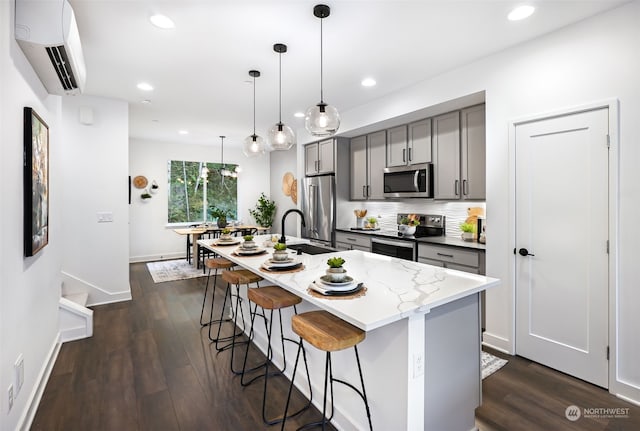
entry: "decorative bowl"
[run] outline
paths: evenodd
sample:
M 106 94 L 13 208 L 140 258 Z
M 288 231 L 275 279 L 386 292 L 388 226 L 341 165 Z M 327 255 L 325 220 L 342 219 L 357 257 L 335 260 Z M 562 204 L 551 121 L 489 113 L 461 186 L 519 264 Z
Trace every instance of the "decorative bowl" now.
M 326 275 L 334 282 L 342 282 L 347 276 L 347 271 L 343 267 L 335 268 L 331 268 L 331 267 L 326 270 Z
M 273 261 L 285 261 L 290 258 L 287 250 L 274 250 L 272 257 Z

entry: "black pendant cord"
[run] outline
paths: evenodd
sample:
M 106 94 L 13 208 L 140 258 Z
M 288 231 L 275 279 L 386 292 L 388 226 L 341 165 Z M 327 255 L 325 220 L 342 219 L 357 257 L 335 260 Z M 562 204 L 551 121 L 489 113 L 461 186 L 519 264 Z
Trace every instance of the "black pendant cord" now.
M 256 141 L 255 123 L 256 101 L 256 97 L 255 80 L 256 76 L 253 76 L 253 140 Z
M 321 39 L 320 44 L 320 50 L 321 58 L 320 71 L 321 95 L 321 99 L 320 103 L 324 105 L 323 94 L 323 17 L 319 20 L 321 21 L 320 38 Z
M 282 54 L 280 51 L 279 56 L 279 124 L 282 124 L 282 116 L 281 118 L 282 105 L 281 100 L 282 102 L 282 73 L 281 60 Z
M 225 169 L 224 158 L 224 136 L 220 136 L 221 140 L 221 159 L 222 167 L 223 171 Z

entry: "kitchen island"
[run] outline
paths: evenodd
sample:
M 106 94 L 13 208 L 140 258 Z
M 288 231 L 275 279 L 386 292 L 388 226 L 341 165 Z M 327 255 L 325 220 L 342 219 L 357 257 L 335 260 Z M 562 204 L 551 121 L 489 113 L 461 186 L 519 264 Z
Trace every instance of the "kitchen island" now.
M 303 271 L 279 273 L 263 271 L 260 265 L 271 255 L 236 256 L 233 252 L 237 246 L 215 246 L 211 240 L 200 240 L 198 244 L 262 276 L 265 280 L 261 285 L 273 283 L 301 297 L 303 301 L 298 312 L 323 309 L 366 331 L 367 338 L 359 347 L 374 429 L 385 430 L 452 430 L 459 431 L 475 429 L 474 410 L 480 404 L 481 390 L 480 365 L 480 292 L 500 283 L 495 279 L 355 250 L 316 255 L 295 256 L 305 265 Z M 332 255 L 345 258 L 344 266 L 353 278 L 364 283 L 367 292 L 362 296 L 351 299 L 318 296 L 307 290 L 310 284 L 326 272 L 326 260 Z M 338 386 L 335 391 L 336 409 L 333 422 L 338 429 L 367 429 L 366 417 L 360 400 L 349 391 Z M 324 354 L 308 347 L 315 403 L 322 398 Z M 334 359 L 335 374 L 346 380 L 358 381 L 352 350 L 336 352 Z M 254 342 L 265 352 L 266 346 L 265 333 L 257 333 Z M 295 359 L 295 348 L 287 348 L 287 363 Z M 253 240 L 262 245 L 271 236 L 256 236 Z M 278 354 L 272 359 L 280 366 L 284 358 Z M 285 322 L 285 334 L 292 337 L 290 326 Z M 288 243 L 302 242 L 295 238 L 288 238 Z M 308 396 L 303 385 L 299 388 Z M 245 308 L 245 319 L 250 316 Z M 246 298 L 246 290 L 240 293 Z

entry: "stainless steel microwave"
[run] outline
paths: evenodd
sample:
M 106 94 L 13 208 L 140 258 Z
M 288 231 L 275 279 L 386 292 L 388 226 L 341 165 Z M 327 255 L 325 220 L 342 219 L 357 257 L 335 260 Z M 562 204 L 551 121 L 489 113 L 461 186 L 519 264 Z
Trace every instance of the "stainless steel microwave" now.
M 384 169 L 384 191 L 383 193 L 386 198 L 415 198 L 419 197 L 426 198 L 433 198 L 433 165 L 430 163 L 396 167 L 389 167 Z

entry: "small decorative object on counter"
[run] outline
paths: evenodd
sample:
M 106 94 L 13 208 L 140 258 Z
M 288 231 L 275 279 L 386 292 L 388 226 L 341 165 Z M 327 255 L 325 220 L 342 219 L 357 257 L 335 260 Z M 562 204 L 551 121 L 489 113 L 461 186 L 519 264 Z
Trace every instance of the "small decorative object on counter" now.
M 475 237 L 476 227 L 476 225 L 472 223 L 463 223 L 459 226 L 462 232 L 462 239 L 465 241 L 474 241 Z
M 273 247 L 274 247 L 273 257 L 272 257 L 274 261 L 284 261 L 288 259 L 289 257 L 286 244 L 280 243 L 275 243 Z
M 375 229 L 376 225 L 377 225 L 378 219 L 375 217 L 370 217 L 366 219 L 365 226 L 364 224 L 365 229 Z
M 331 279 L 332 282 L 343 282 L 347 275 L 346 271 L 343 267 L 345 260 L 340 257 L 332 257 L 327 260 L 329 267 L 326 271 L 327 276 Z
M 253 248 L 257 246 L 253 240 L 253 235 L 246 235 L 244 236 L 243 237 L 244 241 L 242 245 L 243 248 Z
M 401 220 L 401 224 L 399 226 L 399 232 L 405 235 L 410 236 L 415 234 L 416 228 L 420 223 L 419 219 L 415 218 L 414 219 L 415 215 L 412 214 L 408 216 L 410 217 L 406 217 Z
M 224 228 L 221 232 L 221 239 L 226 240 L 232 239 L 231 238 L 231 229 L 227 228 Z
M 364 218 L 367 214 L 367 210 L 366 209 L 362 209 L 360 210 L 354 210 L 354 214 L 356 215 L 356 227 L 359 228 L 364 228 Z

